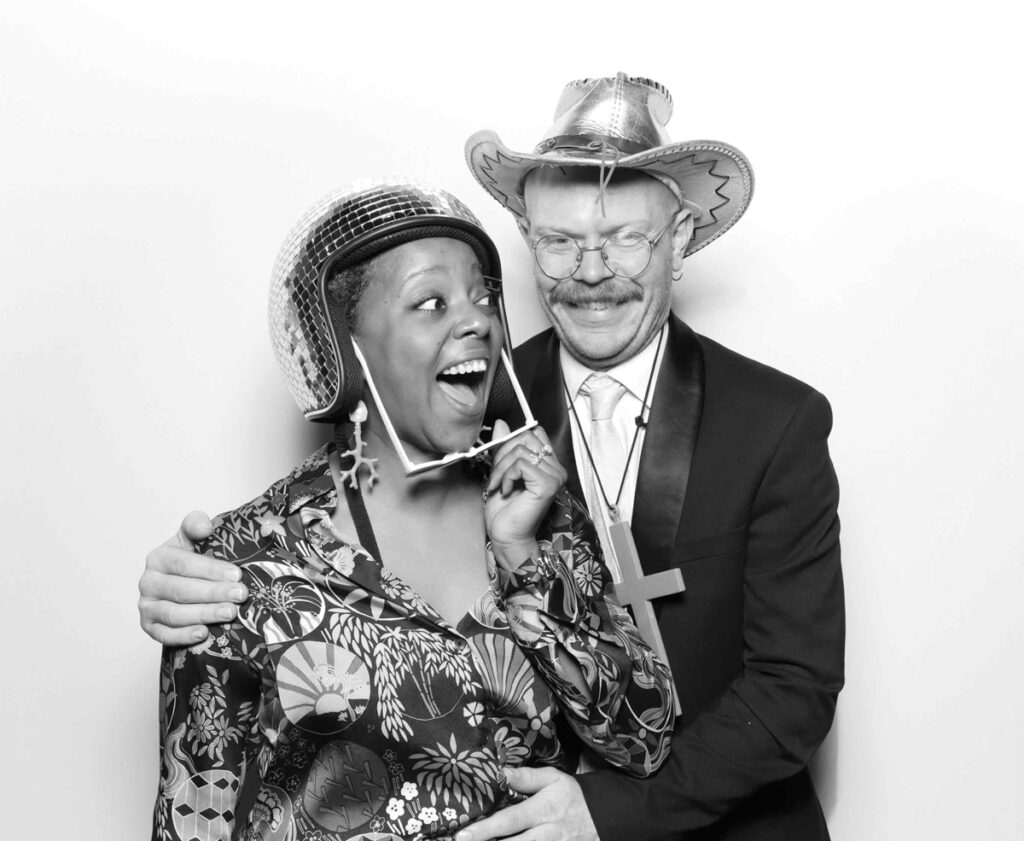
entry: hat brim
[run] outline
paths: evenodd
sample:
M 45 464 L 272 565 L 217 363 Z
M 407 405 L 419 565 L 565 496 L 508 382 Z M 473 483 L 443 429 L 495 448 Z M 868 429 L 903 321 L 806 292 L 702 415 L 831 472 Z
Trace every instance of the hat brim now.
M 615 163 L 616 169 L 629 169 L 668 177 L 678 185 L 686 202 L 696 210 L 694 232 L 686 251 L 687 256 L 715 240 L 733 225 L 747 209 L 753 192 L 753 172 L 748 160 L 739 150 L 721 142 L 699 140 L 672 143 L 642 152 L 618 157 Z M 602 154 L 587 155 L 573 152 L 517 153 L 507 148 L 493 131 L 483 129 L 470 137 L 465 148 L 467 164 L 481 186 L 497 201 L 518 218 L 525 218 L 522 190 L 523 180 L 528 172 L 539 167 L 602 167 Z M 604 157 L 603 166 L 610 166 L 610 158 Z

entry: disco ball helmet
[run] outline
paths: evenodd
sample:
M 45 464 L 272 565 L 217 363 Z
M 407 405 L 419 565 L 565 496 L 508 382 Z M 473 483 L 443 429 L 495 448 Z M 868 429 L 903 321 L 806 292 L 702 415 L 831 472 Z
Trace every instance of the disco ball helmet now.
M 485 276 L 501 281 L 501 267 L 496 247 L 471 211 L 462 202 L 444 190 L 411 181 L 386 181 L 345 187 L 328 194 L 307 211 L 286 238 L 273 268 L 269 305 L 269 325 L 273 347 L 291 393 L 308 420 L 331 422 L 345 418 L 361 397 L 364 387 L 362 372 L 354 352 L 342 303 L 328 295 L 327 282 L 336 271 L 359 264 L 389 249 L 413 240 L 444 236 L 465 242 L 475 251 Z M 506 374 L 496 377 L 491 402 L 507 400 L 502 380 L 508 382 Z M 499 307 L 507 341 L 508 334 L 503 305 Z

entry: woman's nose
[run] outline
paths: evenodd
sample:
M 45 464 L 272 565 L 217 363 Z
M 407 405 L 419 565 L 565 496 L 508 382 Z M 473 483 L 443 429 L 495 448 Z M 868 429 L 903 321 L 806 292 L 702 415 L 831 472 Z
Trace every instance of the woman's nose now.
M 454 313 L 455 317 L 454 334 L 458 339 L 467 336 L 487 337 L 492 329 L 490 318 L 481 308 L 474 303 L 468 300 L 457 307 Z

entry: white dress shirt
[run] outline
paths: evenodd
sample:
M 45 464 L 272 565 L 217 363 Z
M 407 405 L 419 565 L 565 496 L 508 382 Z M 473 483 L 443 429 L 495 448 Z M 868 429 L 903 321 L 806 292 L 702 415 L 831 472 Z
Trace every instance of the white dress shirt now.
M 637 427 L 635 420 L 643 411 L 643 420 L 647 420 L 654 389 L 663 358 L 668 328 L 667 322 L 660 334 L 635 356 L 603 372 L 625 386 L 626 391 L 619 400 L 612 415 L 613 424 L 625 453 L 629 453 Z M 593 498 L 593 471 L 583 441 L 584 435 L 589 440 L 591 425 L 590 402 L 580 389 L 584 382 L 594 371 L 576 360 L 561 346 L 560 361 L 572 408 L 567 406 L 577 469 L 587 504 L 608 558 L 610 542 L 607 531 L 610 517 L 604 498 Z M 640 458 L 646 430 L 640 427 L 636 444 L 626 466 L 625 477 L 617 505 L 620 519 L 632 520 Z M 615 505 L 619 476 L 613 486 L 604 488 L 610 502 Z M 642 401 L 650 380 L 651 386 L 646 407 Z M 617 565 L 608 559 L 614 577 L 618 580 Z M 579 424 L 573 416 L 574 407 Z M 607 473 L 602 464 L 602 473 Z

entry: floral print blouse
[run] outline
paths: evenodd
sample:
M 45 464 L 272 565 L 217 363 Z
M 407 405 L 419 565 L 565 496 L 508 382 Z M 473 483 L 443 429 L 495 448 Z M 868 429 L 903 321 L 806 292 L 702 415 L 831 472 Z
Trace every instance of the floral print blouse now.
M 558 717 L 607 762 L 637 777 L 651 774 L 665 759 L 673 720 L 672 683 L 667 669 L 643 643 L 625 611 L 605 594 L 611 583 L 598 554 L 592 525 L 580 505 L 565 493 L 558 495 L 538 536 L 543 556 L 509 575 L 492 569 L 491 586 L 455 628 L 355 542 L 341 536 L 330 520 L 338 500 L 325 446 L 259 498 L 215 520 L 215 530 L 201 550 L 239 565 L 251 596 L 232 623 L 212 627 L 209 640 L 189 649 L 164 648 L 161 672 L 161 776 L 154 818 L 154 839 L 275 839 L 301 841 L 339 839 L 448 838 L 462 826 L 515 800 L 499 769 L 504 765 L 564 765 L 566 760 L 555 724 Z

